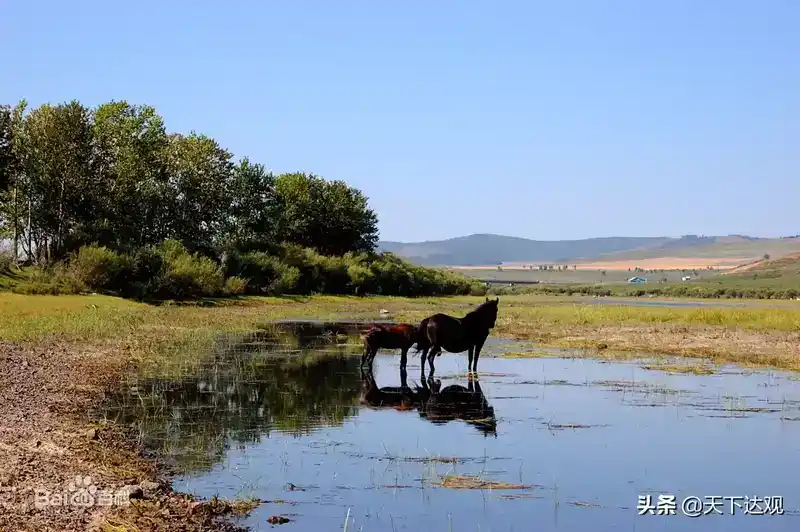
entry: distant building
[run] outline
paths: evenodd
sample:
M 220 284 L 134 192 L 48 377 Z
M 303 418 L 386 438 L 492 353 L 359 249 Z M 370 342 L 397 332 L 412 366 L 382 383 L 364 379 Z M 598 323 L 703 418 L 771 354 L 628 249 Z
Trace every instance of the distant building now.
M 642 284 L 647 282 L 647 279 L 642 277 L 636 276 L 629 278 L 627 283 L 631 283 Z

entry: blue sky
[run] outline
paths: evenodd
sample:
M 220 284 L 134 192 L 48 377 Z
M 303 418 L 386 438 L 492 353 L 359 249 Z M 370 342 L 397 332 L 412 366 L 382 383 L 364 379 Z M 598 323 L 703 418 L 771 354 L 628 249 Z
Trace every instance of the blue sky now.
M 171 131 L 197 130 L 215 138 L 238 157 L 246 155 L 277 172 L 303 170 L 346 182 L 363 190 L 379 215 L 382 239 L 411 241 L 439 239 L 475 233 L 497 233 L 547 240 L 591 237 L 742 233 L 765 237 L 800 233 L 800 31 L 800 3 L 793 0 L 543 1 L 260 1 L 71 2 L 6 0 L 0 3 L 0 46 L 4 52 L 0 102 L 13 103 L 24 97 L 33 105 L 76 98 L 89 106 L 113 99 L 155 105 Z

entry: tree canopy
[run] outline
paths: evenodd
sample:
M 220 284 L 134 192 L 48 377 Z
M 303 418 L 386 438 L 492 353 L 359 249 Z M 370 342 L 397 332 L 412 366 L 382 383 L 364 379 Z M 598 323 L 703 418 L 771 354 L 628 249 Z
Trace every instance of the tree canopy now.
M 314 249 L 323 256 L 375 251 L 378 236 L 377 217 L 362 192 L 338 180 L 330 181 L 314 174 L 290 173 L 276 176 L 247 157 L 235 162 L 232 154 L 211 137 L 192 131 L 187 134 L 167 132 L 162 118 L 153 107 L 114 100 L 91 109 L 75 101 L 29 109 L 26 100 L 15 106 L 0 106 L 0 234 L 13 239 L 12 249 L 21 258 L 40 264 L 58 260 L 85 245 L 95 243 L 125 254 L 172 238 L 192 252 L 234 248 L 245 252 L 269 250 L 286 243 Z

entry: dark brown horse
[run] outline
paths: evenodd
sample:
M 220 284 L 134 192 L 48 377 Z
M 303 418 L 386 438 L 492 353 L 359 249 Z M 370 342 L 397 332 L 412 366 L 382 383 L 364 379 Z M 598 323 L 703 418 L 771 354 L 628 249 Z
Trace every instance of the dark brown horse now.
M 368 361 L 370 368 L 379 349 L 383 348 L 388 349 L 401 349 L 401 369 L 406 367 L 408 350 L 418 341 L 418 327 L 414 325 L 405 323 L 401 323 L 393 326 L 376 325 L 366 331 L 362 337 L 362 340 L 365 350 L 362 356 L 361 367 Z
M 420 323 L 417 346 L 417 352 L 421 351 L 421 364 L 423 369 L 427 356 L 431 374 L 435 371 L 434 364 L 434 358 L 441 354 L 443 350 L 451 353 L 460 353 L 468 350 L 468 372 L 477 372 L 477 364 L 480 352 L 491 330 L 495 327 L 498 311 L 499 297 L 492 301 L 487 297 L 485 302 L 461 318 L 457 318 L 446 314 L 439 313 L 426 318 Z

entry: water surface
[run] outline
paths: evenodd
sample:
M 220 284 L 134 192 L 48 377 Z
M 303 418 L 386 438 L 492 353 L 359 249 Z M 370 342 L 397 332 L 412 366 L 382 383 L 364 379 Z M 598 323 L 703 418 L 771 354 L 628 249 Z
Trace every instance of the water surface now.
M 584 359 L 495 357 L 505 350 L 520 351 L 518 346 L 493 338 L 481 356 L 479 386 L 486 402 L 481 421 L 431 419 L 413 404 L 398 409 L 361 405 L 362 383 L 357 346 L 331 340 L 331 331 L 293 332 L 295 343 L 278 345 L 275 338 L 252 336 L 241 342 L 226 342 L 193 374 L 179 380 L 140 380 L 111 397 L 104 415 L 138 426 L 143 442 L 171 460 L 181 473 L 174 481 L 174 488 L 204 497 L 257 497 L 267 502 L 243 522 L 256 530 L 272 529 L 266 518 L 279 513 L 293 520 L 284 527 L 302 530 L 341 530 L 349 511 L 348 530 L 528 531 L 575 530 L 700 531 L 797 530 L 800 489 L 796 477 L 800 465 L 800 383 L 784 373 L 742 372 L 731 367 L 711 376 L 673 375 L 629 365 Z M 742 509 L 692 519 L 681 515 L 680 501 L 687 496 L 783 496 L 785 515 L 743 515 Z M 443 389 L 452 384 L 468 388 L 465 356 L 445 354 L 437 360 L 435 376 Z M 676 494 L 678 516 L 637 515 L 637 497 L 643 495 Z M 378 355 L 372 375 L 378 387 L 400 386 L 399 356 Z M 511 489 L 456 489 L 439 485 L 458 476 L 507 483 Z M 410 358 L 406 383 L 413 390 L 422 384 L 418 359 Z

